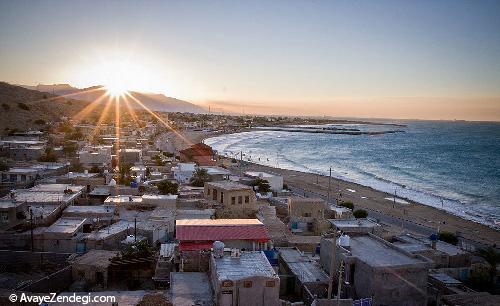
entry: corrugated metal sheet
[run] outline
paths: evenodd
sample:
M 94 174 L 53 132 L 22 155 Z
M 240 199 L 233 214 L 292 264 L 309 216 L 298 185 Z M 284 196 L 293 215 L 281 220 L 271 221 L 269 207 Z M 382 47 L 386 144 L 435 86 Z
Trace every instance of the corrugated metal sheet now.
M 264 225 L 242 225 L 238 226 L 234 225 L 228 226 L 200 226 L 184 225 L 182 226 L 176 225 L 176 238 L 180 241 L 204 241 L 227 240 L 253 240 L 261 242 L 266 242 L 270 240 L 270 237 Z
M 179 250 L 182 251 L 202 250 L 208 250 L 212 248 L 213 246 L 213 242 L 209 241 L 211 242 L 181 242 L 179 245 Z

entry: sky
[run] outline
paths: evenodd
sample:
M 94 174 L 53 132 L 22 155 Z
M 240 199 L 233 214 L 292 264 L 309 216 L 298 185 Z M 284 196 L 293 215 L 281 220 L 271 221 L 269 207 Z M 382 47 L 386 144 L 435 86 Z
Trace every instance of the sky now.
M 489 120 L 500 121 L 500 1 L 424 0 L 414 1 L 200 1 L 17 1 L 0 0 L 0 80 L 11 83 L 28 85 L 66 83 L 82 88 L 99 84 L 120 84 L 128 89 L 157 92 L 205 106 L 214 111 L 228 111 L 244 113 L 310 115 L 348 117 Z

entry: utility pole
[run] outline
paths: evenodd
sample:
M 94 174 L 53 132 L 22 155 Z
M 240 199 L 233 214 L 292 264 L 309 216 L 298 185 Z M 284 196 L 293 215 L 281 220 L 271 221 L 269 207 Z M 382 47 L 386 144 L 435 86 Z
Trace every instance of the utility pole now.
M 337 292 L 336 305 L 337 306 L 339 305 L 340 296 L 341 292 L 342 276 L 343 271 L 344 267 L 344 261 L 341 261 L 339 273 L 338 284 Z
M 134 221 L 134 242 L 138 241 L 137 240 L 137 219 L 135 216 Z
M 331 181 L 332 169 L 330 165 L 329 174 L 328 188 L 327 201 L 330 202 L 330 197 Z
M 328 289 L 328 293 L 327 297 L 328 299 L 332 299 L 333 282 L 334 278 L 336 257 L 336 250 L 337 230 L 334 230 L 333 237 L 333 242 L 331 259 L 330 266 L 330 272 L 329 270 L 330 277 Z
M 240 151 L 240 177 L 244 176 L 242 174 L 242 169 L 243 155 L 242 151 Z
M 34 252 L 34 243 L 33 226 L 33 212 L 30 206 L 30 231 L 31 247 L 31 251 Z

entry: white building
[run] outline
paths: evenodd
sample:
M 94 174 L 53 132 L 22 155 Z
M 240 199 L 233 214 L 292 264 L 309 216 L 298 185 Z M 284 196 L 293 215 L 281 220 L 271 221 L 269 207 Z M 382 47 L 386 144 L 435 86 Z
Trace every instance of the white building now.
M 246 177 L 247 176 L 255 179 L 260 178 L 267 181 L 269 184 L 272 191 L 278 192 L 283 190 L 283 177 L 281 176 L 268 173 L 264 172 L 260 172 L 248 171 L 250 172 L 245 172 Z
M 178 181 L 180 183 L 189 183 L 189 182 L 195 171 L 195 168 L 196 164 L 194 163 L 178 163 L 177 166 L 172 168 L 172 172 L 174 173 L 174 179 Z

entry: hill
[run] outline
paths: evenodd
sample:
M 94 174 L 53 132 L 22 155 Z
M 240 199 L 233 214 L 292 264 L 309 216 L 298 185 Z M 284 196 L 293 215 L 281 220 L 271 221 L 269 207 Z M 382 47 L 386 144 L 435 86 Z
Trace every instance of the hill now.
M 189 102 L 166 96 L 162 94 L 138 92 L 134 91 L 129 93 L 132 95 L 147 107 L 154 111 L 169 112 L 205 113 L 206 111 L 201 107 Z M 26 88 L 57 95 L 67 95 L 67 97 L 74 99 L 86 101 L 95 101 L 105 93 L 105 89 L 100 86 L 95 86 L 81 89 L 73 87 L 68 84 L 60 84 L 48 85 L 40 84 L 36 86 L 32 86 L 20 85 Z M 131 107 L 138 109 L 143 108 L 129 98 Z
M 4 82 L 0 82 L 0 134 L 4 135 L 9 133 L 9 131 L 18 130 L 22 131 L 31 129 L 34 130 L 44 128 L 45 124 L 56 121 L 60 121 L 61 117 L 70 117 L 76 114 L 89 104 L 89 102 L 63 98 L 58 96 L 9 84 Z

